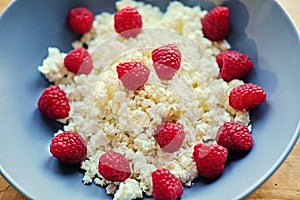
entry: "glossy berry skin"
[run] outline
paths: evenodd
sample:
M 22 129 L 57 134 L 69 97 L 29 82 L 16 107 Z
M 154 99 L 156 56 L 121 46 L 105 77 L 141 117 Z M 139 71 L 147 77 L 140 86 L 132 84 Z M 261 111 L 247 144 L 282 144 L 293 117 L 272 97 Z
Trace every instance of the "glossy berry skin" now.
M 162 168 L 163 169 L 158 169 L 153 172 L 152 173 L 152 179 L 153 189 L 152 193 L 154 200 L 176 200 L 180 198 L 182 196 L 183 192 L 183 187 L 181 182 L 179 178 L 172 174 L 169 170 Z
M 246 110 L 254 108 L 265 101 L 266 99 L 266 94 L 263 88 L 251 83 L 247 83 L 239 86 L 231 90 L 229 96 L 229 102 L 230 106 L 237 110 Z
M 144 64 L 140 62 L 123 62 L 125 63 L 121 63 L 116 66 L 116 70 L 118 75 L 118 77 L 121 81 L 124 87 L 130 90 L 136 90 L 140 88 L 145 85 L 145 84 L 148 80 L 150 73 L 150 71 L 148 67 Z
M 217 133 L 216 142 L 220 145 L 228 149 L 228 151 L 232 153 L 239 152 L 244 152 L 248 151 L 252 148 L 253 144 L 253 139 L 250 133 L 248 128 L 245 126 L 237 123 L 231 122 L 226 122 L 225 124 L 220 127 Z
M 87 148 L 86 143 L 82 137 L 77 133 L 69 131 L 65 131 L 65 132 L 59 134 L 53 137 L 51 142 L 50 149 L 51 154 L 61 162 L 69 164 L 76 164 L 80 163 L 84 160 L 86 159 L 87 153 Z
M 220 77 L 225 81 L 230 81 L 234 79 L 240 79 L 249 74 L 253 67 L 253 63 L 249 57 L 237 51 L 233 50 L 227 50 L 222 52 L 217 55 L 216 60 L 220 69 Z
M 169 153 L 173 153 L 179 150 L 181 147 L 185 137 L 185 134 L 183 126 L 179 123 L 177 122 L 164 122 L 158 129 L 156 136 L 156 140 L 159 145 L 163 151 Z
M 82 34 L 89 32 L 91 29 L 93 24 L 94 16 L 92 12 L 90 10 L 85 7 L 78 7 L 71 9 L 68 13 L 67 17 L 67 21 L 70 27 L 75 33 Z
M 114 18 L 114 25 L 115 31 L 125 38 L 136 37 L 140 32 L 143 24 L 142 19 L 142 17 L 136 9 L 131 7 L 128 7 L 124 8 L 115 13 Z
M 201 144 L 197 144 L 194 148 L 193 157 L 196 164 L 199 175 L 205 178 L 211 179 L 216 178 L 221 175 L 224 170 L 226 160 L 227 160 L 228 151 L 225 147 L 215 144 L 203 143 L 199 143 Z
M 73 50 L 72 50 L 68 53 L 64 59 L 64 65 L 67 69 L 69 71 L 79 75 L 82 74 L 89 74 L 93 68 L 93 63 L 92 58 L 88 51 L 84 48 L 78 48 Z
M 212 41 L 218 41 L 222 40 L 226 38 L 229 32 L 230 24 L 230 12 L 228 8 L 226 7 L 221 6 L 217 6 L 206 14 L 202 20 L 202 29 L 204 36 Z
M 129 163 L 127 159 L 121 154 L 114 152 L 107 152 L 100 157 L 98 164 L 98 171 L 106 180 L 111 181 L 118 182 L 122 182 L 129 178 L 131 174 Z
M 172 78 L 179 69 L 181 65 L 181 58 L 182 60 L 180 49 L 179 51 L 178 47 L 172 44 L 167 44 L 169 45 L 162 46 L 153 50 L 152 53 L 152 59 L 154 68 L 156 73 L 160 79 L 164 80 L 168 80 L 172 79 Z
M 46 88 L 41 95 L 38 101 L 38 108 L 41 113 L 53 119 L 63 119 L 69 116 L 70 107 L 68 99 L 64 91 L 57 86 L 51 86 L 47 88 Z

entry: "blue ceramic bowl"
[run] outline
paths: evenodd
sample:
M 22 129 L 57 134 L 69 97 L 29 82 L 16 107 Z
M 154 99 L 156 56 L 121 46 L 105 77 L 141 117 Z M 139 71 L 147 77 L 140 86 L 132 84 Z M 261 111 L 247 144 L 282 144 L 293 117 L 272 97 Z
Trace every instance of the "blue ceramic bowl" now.
M 0 164 L 1 174 L 20 191 L 30 199 L 113 199 L 105 194 L 105 189 L 92 185 L 86 186 L 81 183 L 82 174 L 75 169 L 60 164 L 50 156 L 48 146 L 52 138 L 52 134 L 60 125 L 42 116 L 38 111 L 36 106 L 38 97 L 48 84 L 45 79 L 37 70 L 37 66 L 41 64 L 42 58 L 46 57 L 48 46 L 55 46 L 66 52 L 71 49 L 71 42 L 78 37 L 69 30 L 64 20 L 65 15 L 70 8 L 81 5 L 88 7 L 95 13 L 103 11 L 114 11 L 113 0 L 62 0 L 43 1 L 39 0 L 15 0 L 0 18 L 0 89 L 1 93 L 0 104 L 1 137 L 0 144 Z M 299 34 L 291 20 L 277 1 L 243 0 L 233 0 L 222 3 L 231 9 L 231 32 L 228 39 L 233 48 L 249 55 L 254 62 L 255 67 L 246 80 L 257 84 L 265 88 L 268 95 L 267 103 L 260 106 L 251 113 L 253 124 L 253 135 L 255 142 L 253 149 L 245 158 L 231 162 L 226 168 L 223 175 L 215 182 L 208 184 L 199 181 L 191 188 L 185 190 L 182 199 L 239 199 L 245 197 L 266 180 L 278 167 L 289 153 L 299 136 L 300 98 L 300 49 Z M 214 1 L 191 1 L 185 0 L 186 5 L 200 5 L 207 10 L 215 6 Z M 148 0 L 148 2 L 158 5 L 164 10 L 168 1 Z

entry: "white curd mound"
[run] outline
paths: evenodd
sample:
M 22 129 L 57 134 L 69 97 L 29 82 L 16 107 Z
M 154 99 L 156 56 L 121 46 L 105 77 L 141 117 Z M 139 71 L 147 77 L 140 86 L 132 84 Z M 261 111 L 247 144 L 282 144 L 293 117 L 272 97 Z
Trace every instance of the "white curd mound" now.
M 114 199 L 132 199 L 141 198 L 145 195 L 150 196 L 152 191 L 151 173 L 158 168 L 166 168 L 182 180 L 183 185 L 190 186 L 198 174 L 192 155 L 194 145 L 207 140 L 214 140 L 218 129 L 224 122 L 232 121 L 247 125 L 250 121 L 248 112 L 236 111 L 228 105 L 228 94 L 231 89 L 244 83 L 238 79 L 227 83 L 218 77 L 219 71 L 215 58 L 219 52 L 230 48 L 227 42 L 212 42 L 203 37 L 200 20 L 208 12 L 202 11 L 199 7 L 189 8 L 178 2 L 172 2 L 165 13 L 150 5 L 130 0 L 123 0 L 116 3 L 117 10 L 129 6 L 137 8 L 143 19 L 143 28 L 140 34 L 135 38 L 124 39 L 114 31 L 113 14 L 104 12 L 96 16 L 92 30 L 84 35 L 82 39 L 73 43 L 74 48 L 81 47 L 84 43 L 88 45 L 88 50 L 92 56 L 95 67 L 89 75 L 76 75 L 66 70 L 63 63 L 66 53 L 61 52 L 56 48 L 49 48 L 49 55 L 38 68 L 52 84 L 59 85 L 66 93 L 72 107 L 68 118 L 60 121 L 67 124 L 59 132 L 68 130 L 77 132 L 83 136 L 87 143 L 88 151 L 87 159 L 82 163 L 81 167 L 85 172 L 83 179 L 85 184 L 94 182 L 99 185 L 105 187 L 108 194 L 114 194 Z M 180 50 L 183 56 L 181 67 L 171 81 L 160 81 L 154 71 L 151 58 L 151 51 L 156 48 L 170 43 L 175 44 Z M 121 183 L 106 181 L 97 171 L 99 156 L 108 151 L 113 151 L 123 154 L 130 163 L 132 173 L 130 178 Z M 166 153 L 161 150 L 154 137 L 155 129 L 169 116 L 176 118 L 183 125 L 185 132 L 185 139 L 180 150 L 172 154 Z M 151 72 L 148 82 L 139 91 L 130 91 L 126 89 L 118 78 L 115 68 L 118 63 L 127 61 L 140 61 L 147 65 Z

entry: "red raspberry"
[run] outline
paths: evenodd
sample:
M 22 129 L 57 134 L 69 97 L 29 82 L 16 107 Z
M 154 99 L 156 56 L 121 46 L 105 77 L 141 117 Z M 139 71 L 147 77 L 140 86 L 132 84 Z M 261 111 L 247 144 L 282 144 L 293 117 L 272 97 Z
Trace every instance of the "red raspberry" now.
M 114 16 L 114 25 L 116 32 L 126 38 L 135 37 L 140 33 L 142 26 L 142 17 L 139 13 L 135 8 L 127 7 L 117 12 Z
M 183 126 L 180 123 L 176 122 L 165 122 L 162 126 L 158 128 L 158 131 L 156 135 L 156 140 L 161 148 L 162 148 L 162 150 L 168 153 L 173 153 L 179 150 L 181 147 L 185 137 L 185 134 Z
M 55 119 L 63 119 L 69 116 L 70 107 L 68 99 L 64 91 L 62 90 L 57 86 L 50 86 L 44 90 L 38 101 L 38 107 L 41 113 L 42 113 L 50 118 Z
M 202 20 L 202 29 L 204 36 L 213 41 L 217 41 L 222 40 L 226 38 L 229 32 L 230 22 L 230 12 L 228 8 L 222 6 L 218 6 L 213 9 L 206 14 Z
M 70 10 L 67 16 L 67 21 L 70 27 L 75 33 L 82 34 L 89 32 L 92 27 L 94 16 L 92 12 L 88 9 L 84 7 L 78 7 Z
M 243 152 L 247 151 L 251 149 L 253 145 L 253 140 L 248 128 L 245 126 L 237 123 L 231 122 L 225 122 L 224 125 L 219 128 L 216 139 L 217 143 L 218 144 L 228 149 L 228 151 L 233 153 L 236 152 Z
M 118 182 L 122 182 L 129 178 L 131 174 L 129 163 L 127 159 L 122 155 L 118 153 L 114 152 L 107 152 L 100 157 L 98 165 L 98 171 L 106 180 L 111 181 Z
M 153 172 L 152 173 L 152 181 L 153 189 L 152 194 L 155 200 L 174 200 L 178 199 L 182 196 L 183 192 L 183 187 L 181 182 L 179 178 L 178 178 L 168 170 L 163 168 L 162 169 L 158 169 Z
M 181 54 L 180 50 L 176 46 L 172 44 L 167 44 L 169 45 L 162 46 L 152 51 L 152 55 L 153 65 L 156 72 L 159 78 L 163 80 L 168 80 L 172 79 L 172 78 L 179 69 L 181 64 Z
M 68 71 L 72 72 L 76 74 L 89 74 L 93 68 L 93 62 L 91 56 L 88 51 L 84 48 L 79 48 L 72 50 L 68 53 L 64 59 L 64 64 Z
M 205 178 L 216 178 L 221 175 L 224 170 L 226 160 L 227 160 L 228 151 L 226 148 L 216 144 L 202 143 L 198 144 L 194 147 L 193 157 L 196 164 L 199 175 Z
M 266 94 L 263 88 L 251 83 L 247 83 L 239 86 L 231 90 L 231 91 L 229 95 L 229 103 L 232 108 L 239 110 L 244 110 L 251 109 L 262 103 L 266 100 Z
M 73 164 L 81 163 L 82 161 L 86 159 L 87 152 L 87 148 L 86 143 L 82 137 L 77 133 L 69 131 L 65 131 L 65 132 L 59 134 L 53 137 L 52 140 L 50 147 L 50 151 L 52 155 L 60 161 L 64 163 Z
M 216 60 L 219 66 L 220 70 L 220 76 L 223 80 L 227 81 L 231 81 L 233 79 L 239 79 L 245 76 L 252 70 L 253 66 L 253 64 L 250 58 L 244 54 L 241 53 L 237 51 L 231 50 L 227 50 L 222 52 L 217 55 Z
M 149 68 L 144 64 L 140 62 L 123 62 L 125 63 L 121 63 L 115 67 L 118 74 L 118 77 L 126 88 L 132 90 L 136 90 L 140 88 L 145 85 L 145 84 L 148 80 L 148 79 L 150 72 Z

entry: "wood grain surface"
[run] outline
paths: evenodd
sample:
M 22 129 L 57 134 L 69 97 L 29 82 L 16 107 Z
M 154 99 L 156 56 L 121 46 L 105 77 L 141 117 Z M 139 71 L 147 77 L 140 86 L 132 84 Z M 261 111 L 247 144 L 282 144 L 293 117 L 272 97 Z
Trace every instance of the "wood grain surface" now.
M 245 200 L 256 200 L 261 199 L 268 200 L 283 199 L 296 200 L 300 200 L 300 141 L 299 139 L 291 153 L 281 166 L 279 168 L 266 182 L 250 195 Z M 13 187 L 0 175 L 0 200 L 26 200 L 26 198 Z M 296 24 L 300 31 L 300 4 L 299 0 L 280 0 L 279 2 L 283 5 L 290 15 Z M 4 10 L 11 1 L 12 0 L 0 0 L 0 14 Z

